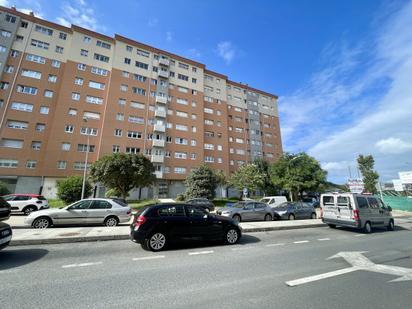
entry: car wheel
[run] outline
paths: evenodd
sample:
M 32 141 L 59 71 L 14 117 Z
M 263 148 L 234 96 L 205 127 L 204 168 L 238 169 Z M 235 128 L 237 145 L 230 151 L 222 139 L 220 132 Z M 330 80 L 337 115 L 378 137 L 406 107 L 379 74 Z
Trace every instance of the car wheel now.
M 364 229 L 363 229 L 365 233 L 369 233 L 368 234 L 372 232 L 372 228 L 370 222 L 366 222 L 364 226 Z
M 50 227 L 51 225 L 51 220 L 49 218 L 45 217 L 39 217 L 34 220 L 32 224 L 32 227 L 36 229 L 45 229 Z
M 288 217 L 289 220 L 295 220 L 295 215 L 294 214 L 290 214 Z
M 272 221 L 272 216 L 270 214 L 266 214 L 264 218 L 264 221 Z
M 316 213 L 312 213 L 311 215 L 311 219 L 316 219 L 317 217 Z
M 390 220 L 387 228 L 389 232 L 390 231 L 394 231 L 394 221 L 392 220 Z
M 226 231 L 225 236 L 225 243 L 231 245 L 236 244 L 239 240 L 239 233 L 237 229 L 235 228 L 230 228 Z
M 0 245 L 0 250 L 1 250 L 7 247 L 10 243 L 10 242 L 10 241 L 3 244 Z
M 336 228 L 336 225 L 334 224 L 329 224 L 327 225 L 331 228 Z
M 156 252 L 162 250 L 166 246 L 167 240 L 166 236 L 164 233 L 160 232 L 154 232 L 149 238 L 145 240 L 145 244 L 149 250 Z
M 235 215 L 232 217 L 234 221 L 239 222 L 241 222 L 241 217 L 239 215 Z
M 117 225 L 119 222 L 117 218 L 115 217 L 109 217 L 105 219 L 104 224 L 104 225 L 108 227 L 112 227 L 117 226 Z
M 23 211 L 24 215 L 28 216 L 31 213 L 36 210 L 36 208 L 32 206 L 28 206 L 24 208 Z

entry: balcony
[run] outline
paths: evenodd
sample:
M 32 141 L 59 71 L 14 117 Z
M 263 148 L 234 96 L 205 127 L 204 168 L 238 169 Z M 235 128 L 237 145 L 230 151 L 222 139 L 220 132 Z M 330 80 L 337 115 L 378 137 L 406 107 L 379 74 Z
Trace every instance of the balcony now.
M 169 66 L 170 64 L 170 63 L 169 59 L 161 58 L 159 60 L 159 64 L 165 66 Z
M 166 118 L 166 111 L 164 110 L 156 109 L 155 112 L 155 117 Z
M 155 171 L 154 173 L 157 179 L 159 179 L 163 178 L 163 172 L 161 171 Z
M 163 147 L 161 148 L 165 147 L 165 141 L 163 140 L 159 140 L 153 139 L 152 142 L 152 147 Z
M 167 97 L 163 96 L 161 96 L 157 95 L 156 98 L 156 103 L 160 103 L 165 104 L 167 103 Z
M 154 163 L 164 163 L 164 155 L 151 155 L 151 162 Z
M 165 133 L 166 127 L 165 129 L 165 125 L 157 124 L 155 124 L 154 127 L 154 131 L 156 132 L 160 132 Z
M 168 71 L 160 70 L 158 72 L 158 76 L 163 78 L 167 78 L 165 79 L 169 78 L 169 73 Z

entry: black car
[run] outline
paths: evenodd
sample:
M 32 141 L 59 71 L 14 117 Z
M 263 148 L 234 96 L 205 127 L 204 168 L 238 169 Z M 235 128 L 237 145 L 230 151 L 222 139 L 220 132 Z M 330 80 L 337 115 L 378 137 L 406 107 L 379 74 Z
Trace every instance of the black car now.
M 215 215 L 207 213 L 203 208 L 188 204 L 156 204 L 144 210 L 140 215 L 135 217 L 131 226 L 131 240 L 142 245 L 143 249 L 155 251 L 159 251 L 165 248 L 165 246 L 172 242 L 186 240 L 216 240 L 223 241 L 227 244 L 234 244 L 238 242 L 241 237 L 241 228 L 238 223 L 229 218 Z
M 0 250 L 3 249 L 8 246 L 11 240 L 12 236 L 12 231 L 11 227 L 7 224 L 3 222 L 0 222 Z
M 209 212 L 214 211 L 215 207 L 213 203 L 206 198 L 195 198 L 188 200 L 184 203 L 201 207 L 208 211 Z
M 1 196 L 0 199 L 0 221 L 7 220 L 9 219 L 11 211 L 11 207 L 9 203 L 5 201 Z

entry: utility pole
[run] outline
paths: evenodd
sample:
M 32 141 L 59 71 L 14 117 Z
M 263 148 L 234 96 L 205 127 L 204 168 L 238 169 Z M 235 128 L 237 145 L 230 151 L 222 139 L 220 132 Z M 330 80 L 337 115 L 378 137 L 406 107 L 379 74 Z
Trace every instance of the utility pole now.
M 82 186 L 81 199 L 84 199 L 85 189 L 86 180 L 87 170 L 88 157 L 89 149 L 89 140 L 90 136 L 88 130 L 87 126 L 86 125 L 87 143 L 87 145 L 85 159 L 84 167 L 83 172 L 83 181 Z M 83 120 L 85 123 L 87 125 L 88 117 L 83 117 Z

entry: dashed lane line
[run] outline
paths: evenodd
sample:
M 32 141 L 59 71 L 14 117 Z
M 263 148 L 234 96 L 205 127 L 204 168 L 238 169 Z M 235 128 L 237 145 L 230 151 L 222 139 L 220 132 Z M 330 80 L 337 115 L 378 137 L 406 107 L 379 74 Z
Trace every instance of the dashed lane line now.
M 295 241 L 292 243 L 297 244 L 309 243 L 309 240 L 303 240 L 301 241 Z
M 131 259 L 134 261 L 138 261 L 147 260 L 158 259 L 165 258 L 165 256 L 163 255 L 157 255 L 155 256 L 150 256 L 135 258 Z
M 103 264 L 103 262 L 91 262 L 87 263 L 71 264 L 63 265 L 62 268 L 70 268 L 81 267 L 85 267 L 99 265 Z
M 322 238 L 318 239 L 318 241 L 328 241 L 332 239 L 329 238 Z
M 267 244 L 266 247 L 271 247 L 282 246 L 286 244 L 284 243 L 275 243 L 273 244 Z
M 208 250 L 210 251 L 201 251 L 189 252 L 188 255 L 198 255 L 211 254 L 215 252 L 212 250 Z

